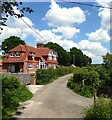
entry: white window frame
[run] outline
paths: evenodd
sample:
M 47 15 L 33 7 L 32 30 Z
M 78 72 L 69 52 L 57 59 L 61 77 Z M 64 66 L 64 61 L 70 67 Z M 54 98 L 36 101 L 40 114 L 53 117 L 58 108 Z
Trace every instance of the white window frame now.
M 56 57 L 53 57 L 53 60 L 56 60 Z
M 20 52 L 16 52 L 16 57 L 20 57 Z
M 11 51 L 10 56 L 10 57 L 14 57 L 15 56 L 13 51 L 12 53 Z
M 48 59 L 51 60 L 52 60 L 52 56 L 49 56 Z
M 33 65 L 31 64 L 29 64 L 28 67 L 28 69 L 33 69 Z

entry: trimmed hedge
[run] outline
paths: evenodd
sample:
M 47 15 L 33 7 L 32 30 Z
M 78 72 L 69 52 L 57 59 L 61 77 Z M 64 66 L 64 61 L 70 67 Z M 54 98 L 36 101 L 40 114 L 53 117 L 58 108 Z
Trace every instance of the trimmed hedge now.
M 75 68 L 71 66 L 70 67 L 66 67 L 62 66 L 64 67 L 60 67 L 56 69 L 51 68 L 45 69 L 38 69 L 36 72 L 36 84 L 43 85 L 43 84 L 47 84 L 53 81 L 53 79 L 57 79 L 55 78 L 68 74 L 73 72 Z
M 16 77 L 8 76 L 0 76 L 1 79 L 0 79 L 2 82 L 2 119 L 6 119 L 11 116 L 14 111 L 16 110 L 19 105 L 20 102 L 23 102 L 30 99 L 32 97 L 32 93 L 23 85 L 20 84 L 18 79 Z
M 94 105 L 89 109 L 84 111 L 84 120 L 112 120 L 112 100 L 108 100 L 101 98 L 99 99 L 98 99 L 96 104 Z

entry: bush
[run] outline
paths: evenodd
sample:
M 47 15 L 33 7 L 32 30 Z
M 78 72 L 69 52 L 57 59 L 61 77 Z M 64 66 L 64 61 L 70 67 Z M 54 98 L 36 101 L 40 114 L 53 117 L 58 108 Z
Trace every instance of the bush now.
M 88 120 L 99 120 L 97 119 L 104 120 L 102 119 L 107 120 L 112 120 L 112 100 L 106 100 L 102 98 L 101 98 L 99 99 L 98 99 L 97 103 L 89 109 L 85 111 L 84 112 L 84 116 L 85 118 L 83 119 Z
M 53 79 L 57 79 L 55 78 L 68 74 L 73 72 L 75 68 L 73 67 L 66 67 L 62 66 L 64 67 L 60 67 L 56 69 L 51 68 L 45 69 L 38 69 L 36 72 L 36 84 L 47 84 L 53 81 Z
M 1 79 L 0 79 L 2 82 L 2 116 L 3 118 L 1 119 L 6 119 L 10 116 L 11 116 L 14 111 L 16 110 L 19 105 L 19 102 L 23 102 L 31 98 L 32 97 L 32 93 L 23 85 L 20 84 L 18 79 L 14 77 L 8 76 L 0 76 Z
M 74 72 L 73 77 L 74 78 L 72 78 L 68 81 L 67 86 L 74 91 L 79 94 L 86 97 L 92 97 L 93 93 L 93 88 L 97 88 L 100 84 L 99 75 L 96 71 L 88 71 L 88 69 L 84 68 L 77 68 Z

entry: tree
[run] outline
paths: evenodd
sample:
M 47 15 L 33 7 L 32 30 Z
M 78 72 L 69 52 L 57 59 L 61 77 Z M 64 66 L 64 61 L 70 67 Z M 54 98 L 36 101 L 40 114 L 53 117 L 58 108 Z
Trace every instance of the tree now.
M 4 16 L 0 16 L 0 25 L 1 25 L 6 26 L 6 22 L 9 15 L 14 16 L 18 18 L 23 17 L 24 16 L 24 12 L 32 13 L 34 11 L 30 8 L 28 7 L 24 7 L 18 11 L 22 12 L 20 14 L 15 12 L 14 9 L 15 6 L 18 10 L 19 8 L 19 6 L 22 5 L 22 2 L 19 3 L 14 0 L 13 1 L 13 3 L 11 0 L 11 2 L 8 0 L 6 0 L 3 2 L 0 1 L 0 13 L 4 14 L 2 15 Z M 4 29 L 0 26 L 0 29 L 2 30 Z
M 67 66 L 73 64 L 80 67 L 85 66 L 91 64 L 92 61 L 91 58 L 87 57 L 89 56 L 83 55 L 83 54 L 81 50 L 74 47 L 70 49 L 70 52 L 68 52 L 65 50 L 59 45 L 55 43 L 50 42 L 46 44 L 45 43 L 45 47 L 49 47 L 51 49 L 55 50 L 58 54 L 58 63 L 61 65 Z
M 91 64 L 92 61 L 91 58 L 90 58 L 87 56 L 83 54 L 81 50 L 76 48 L 77 47 L 74 47 L 70 49 L 71 60 L 71 64 L 73 64 L 80 67 L 85 66 Z
M 108 53 L 107 54 L 103 56 L 103 62 L 105 67 L 112 66 L 112 54 Z
M 57 52 L 58 56 L 58 61 L 59 65 L 62 65 L 66 66 L 70 65 L 70 54 L 59 45 L 56 43 L 48 42 L 50 43 L 48 43 L 43 46 L 48 47 L 51 49 L 52 49 Z
M 19 45 L 19 44 L 23 44 L 24 46 L 25 42 L 18 37 L 14 36 L 12 36 L 6 39 L 2 42 L 2 51 L 3 49 L 5 53 L 6 53 L 13 48 Z

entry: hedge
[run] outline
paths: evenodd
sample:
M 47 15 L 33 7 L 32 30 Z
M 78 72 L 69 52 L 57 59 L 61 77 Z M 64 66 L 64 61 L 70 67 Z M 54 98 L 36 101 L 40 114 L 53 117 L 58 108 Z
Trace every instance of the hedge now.
M 93 89 L 97 88 L 100 84 L 99 75 L 96 71 L 88 71 L 87 69 L 83 68 L 78 68 L 74 71 L 73 76 L 73 78 L 69 79 L 71 80 L 68 80 L 67 86 L 75 92 L 81 95 L 88 97 L 92 97 L 93 93 Z
M 30 99 L 32 97 L 32 93 L 23 85 L 20 84 L 18 79 L 16 77 L 8 76 L 0 76 L 1 79 L 0 79 L 2 82 L 2 119 L 8 119 L 8 117 L 10 117 L 17 108 L 18 107 L 20 102 L 23 102 Z
M 92 97 L 93 93 L 93 89 L 97 89 L 97 94 L 98 96 L 102 95 L 105 96 L 112 97 L 112 89 L 106 90 L 106 89 L 108 88 L 112 88 L 112 68 L 109 68 L 107 69 L 101 66 L 100 67 L 96 67 L 88 66 L 89 67 L 80 68 L 76 68 L 73 75 L 73 78 L 68 81 L 67 86 L 74 91 L 79 94 L 87 97 Z M 107 88 L 103 90 L 102 92 L 102 88 Z M 103 92 L 104 91 L 106 92 Z M 111 92 L 108 92 L 109 91 Z
M 65 66 L 54 69 L 52 68 L 44 69 L 38 69 L 36 72 L 36 84 L 40 84 L 39 85 L 43 84 L 47 84 L 51 82 L 58 77 L 68 74 L 73 72 L 75 68 L 71 66 L 69 67 L 63 67 Z

